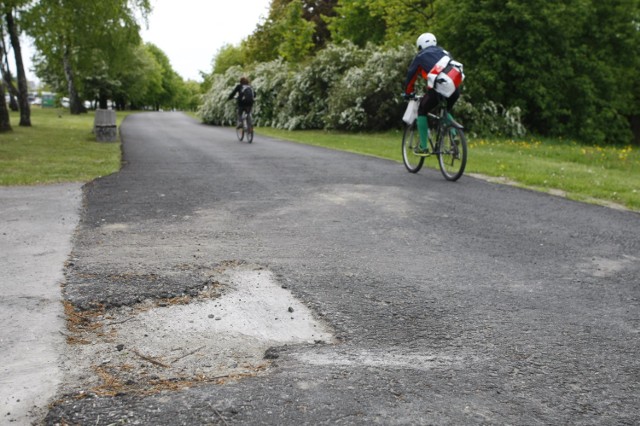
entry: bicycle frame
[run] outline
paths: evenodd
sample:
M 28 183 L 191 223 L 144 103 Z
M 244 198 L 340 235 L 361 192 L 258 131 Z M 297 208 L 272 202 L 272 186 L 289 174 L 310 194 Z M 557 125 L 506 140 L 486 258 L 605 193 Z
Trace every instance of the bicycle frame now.
M 433 112 L 428 113 L 427 117 L 429 121 L 429 134 L 428 143 L 431 151 L 427 153 L 417 152 L 417 132 L 415 121 L 406 127 L 402 145 L 404 165 L 410 173 L 416 173 L 422 168 L 425 157 L 437 156 L 442 175 L 449 181 L 455 181 L 461 177 L 465 169 L 467 156 L 467 146 L 463 126 L 451 118 L 448 112 L 447 99 L 439 95 L 439 103 Z

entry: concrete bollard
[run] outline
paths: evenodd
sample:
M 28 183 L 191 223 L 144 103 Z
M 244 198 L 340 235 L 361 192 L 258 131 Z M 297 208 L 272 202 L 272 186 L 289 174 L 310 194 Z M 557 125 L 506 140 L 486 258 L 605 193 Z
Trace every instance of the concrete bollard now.
M 117 135 L 116 114 L 114 110 L 101 109 L 97 109 L 95 113 L 94 124 L 94 133 L 98 142 L 113 142 L 117 140 Z

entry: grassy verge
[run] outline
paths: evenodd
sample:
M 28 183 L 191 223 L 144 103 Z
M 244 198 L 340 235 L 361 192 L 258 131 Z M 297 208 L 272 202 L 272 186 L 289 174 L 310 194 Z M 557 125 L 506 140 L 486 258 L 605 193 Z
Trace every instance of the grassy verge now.
M 640 212 L 640 150 L 636 147 L 602 147 L 582 145 L 572 141 L 546 139 L 542 140 L 529 138 L 521 140 L 505 140 L 473 139 L 469 140 L 469 156 L 466 174 L 477 174 L 511 184 L 565 196 L 572 199 L 600 204 L 622 206 Z M 260 127 L 256 132 L 268 136 L 335 149 L 364 154 L 402 162 L 400 146 L 402 135 L 399 131 L 371 134 L 357 134 L 317 131 L 298 131 L 292 132 Z M 429 167 L 437 168 L 437 161 L 433 158 L 424 163 Z
M 19 127 L 19 113 L 11 113 L 11 123 L 14 131 L 0 134 L 0 185 L 24 185 L 66 182 L 87 182 L 100 176 L 104 176 L 119 170 L 121 159 L 120 143 L 97 143 L 92 131 L 94 116 L 92 112 L 77 116 L 69 114 L 67 110 L 32 107 L 31 127 Z M 117 112 L 118 126 L 125 115 Z

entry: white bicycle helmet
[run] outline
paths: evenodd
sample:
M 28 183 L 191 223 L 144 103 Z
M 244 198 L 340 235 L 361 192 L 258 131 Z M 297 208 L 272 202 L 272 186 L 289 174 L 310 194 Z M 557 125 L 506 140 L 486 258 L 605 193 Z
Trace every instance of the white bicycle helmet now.
M 422 33 L 418 38 L 416 42 L 416 43 L 418 50 L 421 50 L 431 46 L 435 46 L 437 45 L 437 41 L 435 36 L 431 33 Z

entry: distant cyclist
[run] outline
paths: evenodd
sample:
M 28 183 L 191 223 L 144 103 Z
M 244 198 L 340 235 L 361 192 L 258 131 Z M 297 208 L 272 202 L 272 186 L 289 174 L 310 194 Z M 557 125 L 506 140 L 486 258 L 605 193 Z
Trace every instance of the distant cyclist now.
M 447 51 L 437 45 L 436 37 L 430 33 L 423 33 L 418 38 L 416 42 L 418 52 L 409 66 L 404 86 L 405 88 L 405 96 L 411 95 L 415 90 L 414 86 L 419 76 L 428 82 L 428 90 L 421 100 L 418 110 L 418 115 L 416 120 L 420 141 L 420 151 L 424 153 L 427 149 L 428 132 L 427 113 L 438 105 L 439 99 L 437 91 L 442 94 L 442 91 L 436 89 L 435 79 L 449 64 L 452 57 Z M 460 80 L 456 81 L 457 85 L 451 87 L 452 93 L 446 95 L 449 112 L 460 95 L 458 87 L 463 77 L 460 63 Z
M 255 97 L 255 92 L 249 81 L 246 77 L 241 77 L 240 82 L 231 93 L 228 98 L 230 100 L 234 98 L 237 93 L 237 128 L 242 128 L 242 113 L 245 112 L 249 115 L 251 112 Z

